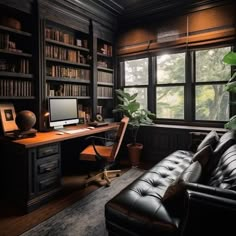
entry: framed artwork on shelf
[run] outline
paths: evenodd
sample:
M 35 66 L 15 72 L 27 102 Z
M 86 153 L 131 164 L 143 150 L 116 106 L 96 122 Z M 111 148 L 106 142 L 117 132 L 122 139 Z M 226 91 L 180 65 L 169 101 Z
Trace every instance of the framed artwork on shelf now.
M 3 134 L 5 135 L 10 132 L 12 132 L 16 130 L 18 130 L 18 128 L 15 122 L 16 115 L 14 107 L 14 105 L 10 103 L 5 103 L 7 104 L 0 104 L 0 117 L 2 126 Z

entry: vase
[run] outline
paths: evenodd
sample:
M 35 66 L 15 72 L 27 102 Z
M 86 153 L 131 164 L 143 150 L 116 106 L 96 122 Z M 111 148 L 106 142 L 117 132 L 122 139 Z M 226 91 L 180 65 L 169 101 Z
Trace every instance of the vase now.
M 138 167 L 140 163 L 141 153 L 143 148 L 143 144 L 137 143 L 135 145 L 133 144 L 127 144 L 128 151 L 129 157 L 130 162 L 132 167 Z

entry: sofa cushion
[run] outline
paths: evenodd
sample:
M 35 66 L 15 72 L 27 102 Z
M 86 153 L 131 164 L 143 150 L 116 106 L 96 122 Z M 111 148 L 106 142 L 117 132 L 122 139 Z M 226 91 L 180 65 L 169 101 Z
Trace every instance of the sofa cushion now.
M 233 131 L 229 131 L 223 135 L 222 135 L 217 144 L 213 152 L 214 152 L 214 155 L 220 156 L 231 146 L 236 143 L 235 138 L 235 131 L 231 130 Z
M 165 193 L 162 199 L 163 202 L 172 200 L 181 197 L 184 192 L 186 183 L 190 182 L 191 183 L 197 183 L 201 177 L 202 169 L 202 167 L 199 161 L 195 161 L 187 168 L 186 168 L 178 178 L 170 184 Z
M 199 161 L 203 168 L 205 167 L 208 162 L 208 160 L 212 157 L 213 151 L 211 145 L 208 145 L 204 147 L 196 153 L 194 154 L 193 159 L 192 161 L 195 162 L 195 161 Z
M 236 144 L 234 144 L 225 151 L 221 157 L 211 175 L 207 184 L 211 186 L 225 189 L 236 190 Z
M 219 139 L 219 137 L 216 131 L 214 130 L 211 131 L 211 132 L 206 135 L 206 136 L 198 146 L 197 148 L 197 152 L 201 150 L 203 148 L 208 145 L 211 145 L 213 149 L 214 149 Z

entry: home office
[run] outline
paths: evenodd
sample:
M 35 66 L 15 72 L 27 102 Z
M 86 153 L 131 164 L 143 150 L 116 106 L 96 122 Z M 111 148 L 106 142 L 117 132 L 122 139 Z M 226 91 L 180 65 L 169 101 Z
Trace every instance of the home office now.
M 117 189 L 121 190 L 145 169 L 151 170 L 154 165 L 165 162 L 164 167 L 168 173 L 156 167 L 156 177 L 144 180 L 153 184 L 150 188 L 155 190 L 156 195 L 142 189 L 142 200 L 154 197 L 161 208 L 166 210 L 163 198 L 164 189 L 158 185 L 158 181 L 166 187 L 189 163 L 191 158 L 190 149 L 195 153 L 196 149 L 207 134 L 214 129 L 220 137 L 226 132 L 224 126 L 236 112 L 235 107 L 232 102 L 234 97 L 233 90 L 228 82 L 235 69 L 235 63 L 228 59 L 222 63 L 224 56 L 235 52 L 235 2 L 230 0 L 172 1 L 124 0 L 116 1 L 36 0 L 8 1 L 0 0 L 0 104 L 13 104 L 16 115 L 23 111 L 32 111 L 36 118 L 36 122 L 33 127 L 38 133 L 31 133 L 32 137 L 21 138 L 24 133 L 18 133 L 17 140 L 1 138 L 1 164 L 0 169 L 1 189 L 4 193 L 0 198 L 4 215 L 0 220 L 0 232 L 6 235 L 19 235 L 44 221 L 49 225 L 57 225 L 59 231 L 53 235 L 66 234 L 65 229 L 73 235 L 83 234 L 81 225 L 76 227 L 80 222 L 74 215 L 69 217 L 52 217 L 60 211 L 66 213 L 74 202 L 81 202 L 77 212 L 82 211 L 84 202 L 96 202 L 79 216 L 84 225 L 100 229 L 100 223 L 93 223 L 95 213 L 89 213 L 89 209 L 95 209 L 99 204 L 96 194 L 101 199 L 111 200 L 107 208 L 107 215 L 103 217 L 105 206 L 95 214 L 107 222 L 107 229 L 111 235 L 134 234 L 141 235 L 149 229 L 144 227 L 137 232 L 137 225 L 132 225 L 141 215 L 131 210 L 132 216 L 126 214 L 128 208 L 124 205 L 132 205 L 132 201 L 116 201 L 110 199 L 118 193 L 113 192 L 113 182 Z M 97 123 L 86 123 L 101 117 L 111 121 L 120 122 L 122 115 L 112 113 L 118 104 L 131 103 L 133 97 L 136 103 L 128 117 L 134 111 L 118 155 L 121 176 L 112 182 L 102 180 L 101 185 L 111 185 L 100 196 L 98 190 L 105 190 L 95 181 L 84 188 L 87 178 L 81 171 L 81 165 L 77 163 L 83 150 L 90 146 L 88 136 L 98 136 L 102 138 L 118 127 L 120 123 L 113 123 L 92 129 Z M 16 217 L 14 204 L 4 204 L 3 196 L 9 192 L 14 202 L 33 212 Z M 155 114 L 154 124 L 140 124 L 143 120 L 136 114 L 143 115 L 142 109 L 148 110 Z M 176 235 L 181 235 L 184 218 L 178 217 L 174 224 L 168 224 Z M 129 159 L 129 150 L 135 146 L 142 150 L 141 158 Z M 5 119 L 14 120 L 12 110 L 4 112 Z M 128 96 L 124 98 L 114 92 L 119 88 Z M 71 109 L 67 101 L 72 102 L 78 110 L 79 115 Z M 175 155 L 167 157 L 178 149 L 188 153 Z M 59 101 L 59 111 L 54 112 L 58 107 L 51 107 Z M 215 171 L 223 168 L 220 162 Z M 215 187 L 222 190 L 227 184 Z M 210 181 L 204 187 L 208 186 L 212 195 Z M 126 195 L 118 195 L 118 198 L 126 199 Z M 163 234 L 166 229 L 157 227 Z M 55 223 L 46 220 L 51 217 Z M 124 115 L 127 107 L 122 107 Z M 221 154 L 222 160 L 228 156 Z M 137 204 L 135 210 L 143 205 Z M 86 215 L 89 220 L 82 220 Z M 11 227 L 15 222 L 18 227 Z M 100 177 L 106 178 L 104 172 Z M 151 229 L 153 224 L 147 222 Z M 174 161 L 181 163 L 179 167 Z M 169 221 L 176 218 L 170 216 Z M 126 189 L 127 196 L 131 193 Z M 223 149 L 233 151 L 228 147 Z M 116 215 L 122 222 L 116 220 Z M 89 156 L 83 155 L 84 160 Z M 173 211 L 166 211 L 172 215 Z M 10 221 L 8 215 L 13 217 Z

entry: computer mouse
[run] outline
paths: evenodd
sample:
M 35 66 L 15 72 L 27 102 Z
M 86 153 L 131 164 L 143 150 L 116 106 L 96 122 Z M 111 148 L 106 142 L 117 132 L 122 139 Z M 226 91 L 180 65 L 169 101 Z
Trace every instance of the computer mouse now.
M 63 135 L 65 133 L 58 131 L 60 132 L 56 132 L 57 135 Z
M 88 126 L 90 127 L 88 127 L 86 128 L 91 130 L 96 128 L 92 126 Z

